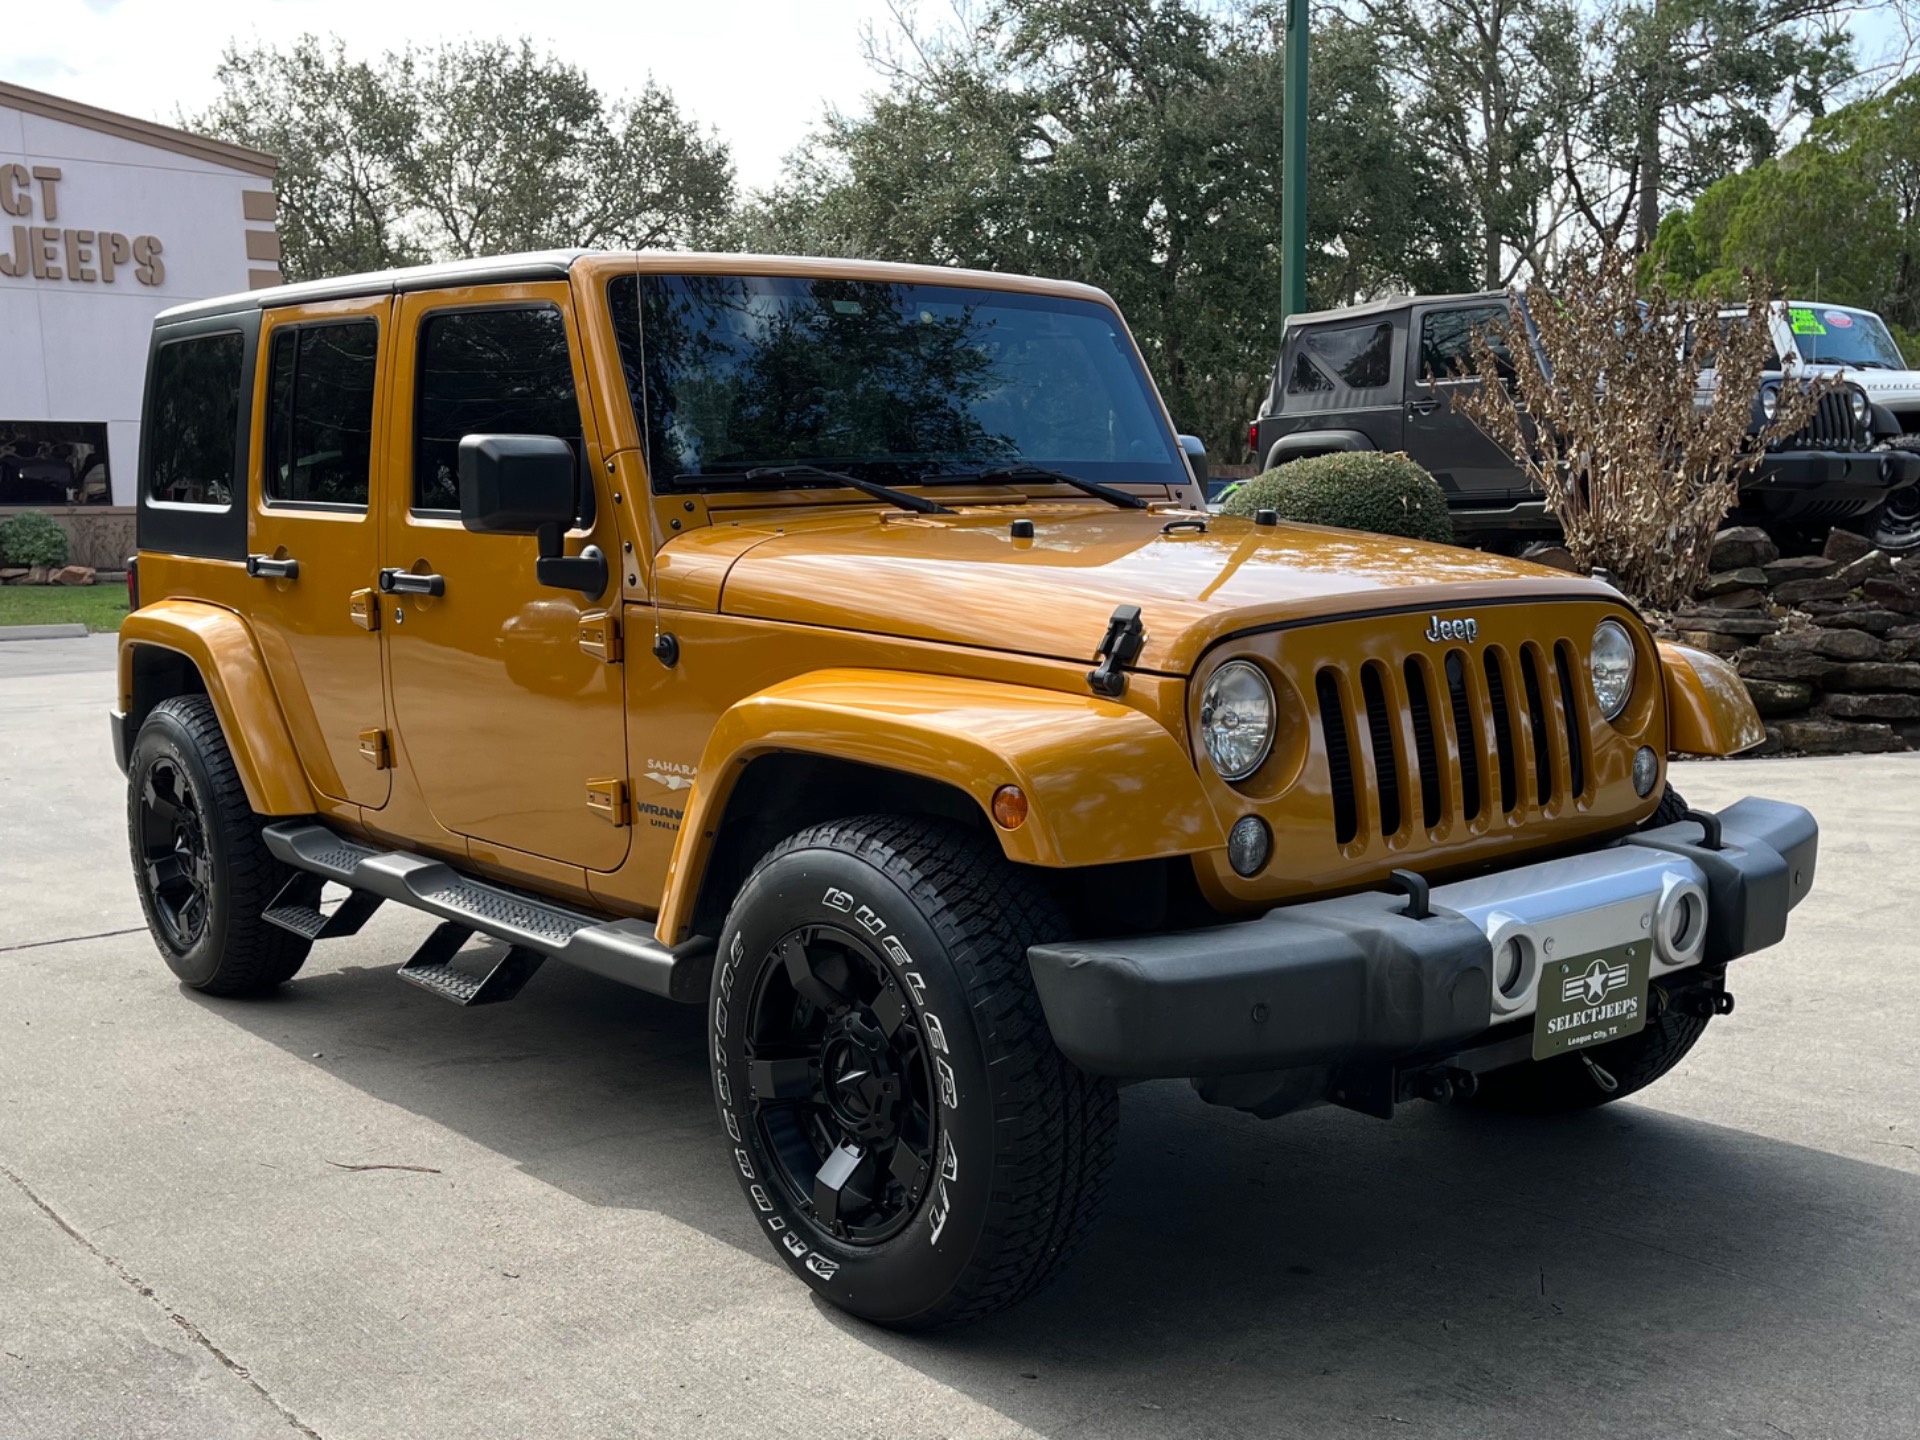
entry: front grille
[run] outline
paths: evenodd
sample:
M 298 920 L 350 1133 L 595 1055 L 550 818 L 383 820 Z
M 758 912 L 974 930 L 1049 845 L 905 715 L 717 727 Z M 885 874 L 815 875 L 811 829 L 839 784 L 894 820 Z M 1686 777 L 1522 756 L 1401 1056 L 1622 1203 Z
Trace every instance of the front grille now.
M 1814 415 L 1803 428 L 1781 444 L 1780 449 L 1834 449 L 1849 450 L 1865 448 L 1869 440 L 1864 427 L 1854 420 L 1847 392 L 1836 389 L 1825 393 L 1819 401 Z
M 1314 673 L 1319 723 L 1328 767 L 1335 841 L 1342 847 L 1411 834 L 1418 825 L 1433 839 L 1456 817 L 1471 826 L 1486 820 L 1523 819 L 1559 809 L 1585 796 L 1587 779 L 1585 679 L 1572 644 L 1564 639 L 1546 647 L 1529 641 L 1516 646 L 1486 645 L 1476 657 L 1464 647 L 1407 656 L 1401 663 L 1324 664 Z

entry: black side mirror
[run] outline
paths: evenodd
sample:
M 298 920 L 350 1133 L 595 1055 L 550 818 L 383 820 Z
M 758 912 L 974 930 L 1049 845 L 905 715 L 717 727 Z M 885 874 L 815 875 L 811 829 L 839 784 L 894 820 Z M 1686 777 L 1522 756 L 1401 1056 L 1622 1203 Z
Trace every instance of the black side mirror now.
M 1187 458 L 1195 479 L 1204 492 L 1208 483 L 1210 466 L 1207 453 L 1203 441 L 1197 436 L 1183 434 L 1178 437 L 1181 448 Z
M 462 525 L 474 533 L 535 535 L 537 542 L 536 579 L 542 586 L 579 590 L 590 599 L 598 598 L 608 586 L 608 566 L 599 547 L 588 545 L 577 558 L 564 554 L 563 536 L 576 514 L 575 461 L 571 446 L 556 437 L 534 435 L 478 434 L 463 436 L 458 449 L 458 477 Z

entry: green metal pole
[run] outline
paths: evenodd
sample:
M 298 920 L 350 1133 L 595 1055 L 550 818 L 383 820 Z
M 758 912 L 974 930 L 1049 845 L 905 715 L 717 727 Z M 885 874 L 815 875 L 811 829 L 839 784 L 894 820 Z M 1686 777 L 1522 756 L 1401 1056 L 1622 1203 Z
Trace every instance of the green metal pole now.
M 1308 87 L 1308 0 L 1287 0 L 1284 85 L 1282 222 L 1282 281 L 1283 317 L 1306 311 L 1306 225 L 1307 165 L 1306 126 Z

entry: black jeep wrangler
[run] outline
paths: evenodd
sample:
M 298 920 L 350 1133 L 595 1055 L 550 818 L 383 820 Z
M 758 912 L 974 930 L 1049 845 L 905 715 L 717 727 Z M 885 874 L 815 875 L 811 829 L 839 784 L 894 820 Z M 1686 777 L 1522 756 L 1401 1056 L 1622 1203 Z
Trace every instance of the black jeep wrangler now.
M 1558 527 L 1520 465 L 1453 406 L 1453 397 L 1482 383 L 1472 372 L 1471 336 L 1485 330 L 1500 351 L 1517 307 L 1526 322 L 1525 297 L 1497 291 L 1466 295 L 1397 298 L 1290 318 L 1261 417 L 1249 428 L 1252 453 L 1265 469 L 1313 455 L 1352 450 L 1403 451 L 1434 475 L 1448 495 L 1455 528 L 1464 538 L 1483 543 L 1524 542 L 1550 537 Z M 1857 386 L 1847 382 L 1824 398 L 1814 419 L 1798 434 L 1773 446 L 1743 486 L 1738 519 L 1787 528 L 1866 515 L 1886 501 L 1889 493 L 1920 480 L 1920 456 L 1874 449 L 1878 439 L 1899 429 Z M 1772 375 L 1751 399 L 1753 430 L 1762 427 L 1781 376 Z M 1711 403 L 1711 391 L 1703 387 L 1699 403 Z

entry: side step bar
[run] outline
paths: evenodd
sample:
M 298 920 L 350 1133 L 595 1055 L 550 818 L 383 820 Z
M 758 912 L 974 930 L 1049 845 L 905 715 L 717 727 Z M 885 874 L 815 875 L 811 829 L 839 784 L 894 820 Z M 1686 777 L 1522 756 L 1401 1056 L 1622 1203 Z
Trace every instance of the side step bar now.
M 660 944 L 650 923 L 630 918 L 609 920 L 465 876 L 443 862 L 400 851 L 383 851 L 304 819 L 267 826 L 262 834 L 275 857 L 303 872 L 341 884 L 355 892 L 339 909 L 354 908 L 353 930 L 372 912 L 372 903 L 359 900 L 362 894 L 403 904 L 542 957 L 550 957 L 662 997 L 686 1003 L 703 1003 L 707 996 L 714 951 L 714 941 L 699 936 L 671 948 Z M 283 895 L 266 914 L 275 923 L 318 938 L 352 931 L 331 927 L 301 912 L 318 910 L 305 896 Z M 416 973 L 414 981 L 446 994 L 436 975 Z M 444 958 L 417 970 L 444 970 Z M 517 966 L 522 984 L 532 968 Z

